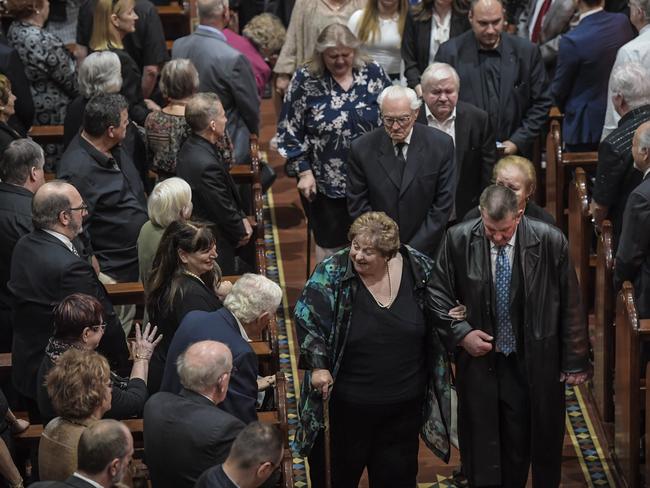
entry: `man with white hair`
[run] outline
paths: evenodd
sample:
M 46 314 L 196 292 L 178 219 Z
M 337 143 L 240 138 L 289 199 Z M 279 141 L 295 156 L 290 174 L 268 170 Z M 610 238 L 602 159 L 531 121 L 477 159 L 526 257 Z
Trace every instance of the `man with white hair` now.
M 419 113 L 418 122 L 443 131 L 454 139 L 457 182 L 455 204 L 451 220 L 462 220 L 467 212 L 478 207 L 479 194 L 491 183 L 493 167 L 496 161 L 496 147 L 495 136 L 487 112 L 458 99 L 460 80 L 456 71 L 453 67 L 445 63 L 434 62 L 427 67 L 421 78 L 422 97 L 425 105 Z
M 650 74 L 643 66 L 636 63 L 626 63 L 613 70 L 610 84 L 613 94 L 612 99 L 615 109 L 621 117 L 617 129 L 601 142 L 598 152 L 597 174 L 593 192 L 591 209 L 596 225 L 600 225 L 606 217 L 613 222 L 615 238 L 620 235 L 625 207 L 628 196 L 641 181 L 641 174 L 633 168 L 632 143 L 634 132 L 640 125 L 650 119 Z
M 400 240 L 420 251 L 432 256 L 443 233 L 453 207 L 456 184 L 456 170 L 453 139 L 442 131 L 417 123 L 420 103 L 414 90 L 399 86 L 390 86 L 381 93 L 378 100 L 384 125 L 356 139 L 351 145 L 347 174 L 347 204 L 350 215 L 353 219 L 369 211 L 383 211 L 399 224 Z
M 650 0 L 630 0 L 628 5 L 630 21 L 638 32 L 638 36 L 633 39 L 619 49 L 612 70 L 612 74 L 620 66 L 626 63 L 633 62 L 637 63 L 643 66 L 650 66 Z M 611 77 L 609 83 L 607 109 L 602 136 L 603 140 L 616 128 L 621 117 L 616 110 L 612 98 L 614 95 L 612 84 L 613 81 Z
M 191 345 L 179 355 L 174 365 L 183 388 L 174 393 L 160 392 L 152 396 L 145 405 L 143 419 L 146 460 L 153 488 L 193 488 L 200 475 L 209 468 L 225 461 L 233 441 L 246 425 L 220 407 L 227 396 L 231 379 L 235 372 L 232 355 L 226 344 L 210 340 L 202 340 Z
M 249 343 L 248 334 L 254 336 L 267 326 L 282 298 L 282 292 L 279 286 L 264 276 L 248 273 L 239 278 L 224 301 L 224 307 L 214 312 L 194 311 L 185 316 L 175 334 L 168 351 L 161 388 L 161 391 L 178 392 L 182 383 L 176 370 L 176 360 L 180 353 L 193 343 L 205 340 L 219 341 L 228 345 L 232 353 L 236 374 L 232 377 L 229 392 L 220 407 L 246 423 L 256 420 L 256 405 L 258 389 L 258 362 L 256 354 Z M 272 385 L 272 377 L 260 378 L 259 387 L 265 388 Z
M 616 256 L 614 272 L 615 289 L 618 290 L 624 281 L 631 281 L 634 287 L 637 309 L 641 319 L 650 318 L 650 252 L 650 177 L 650 122 L 645 122 L 637 128 L 634 134 L 632 150 L 634 161 L 634 167 L 643 177 L 641 184 L 636 187 L 629 197 L 624 211 L 621 237 Z
M 233 140 L 235 161 L 241 164 L 249 159 L 249 139 L 251 133 L 258 133 L 260 102 L 253 72 L 250 64 L 246 57 L 228 44 L 222 31 L 226 26 L 228 0 L 198 0 L 199 25 L 191 35 L 177 39 L 173 44 L 172 59 L 189 58 L 198 70 L 200 80 L 199 91 L 216 93 L 219 97 L 227 116 L 227 129 Z

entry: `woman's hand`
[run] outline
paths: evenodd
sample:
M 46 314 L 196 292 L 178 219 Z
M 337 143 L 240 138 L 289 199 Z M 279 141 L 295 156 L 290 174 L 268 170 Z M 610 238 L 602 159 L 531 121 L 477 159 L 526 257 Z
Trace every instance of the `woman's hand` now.
M 150 110 L 153 111 L 159 111 L 162 109 L 161 108 L 157 103 L 150 99 L 144 99 L 145 106 Z
M 457 306 L 449 310 L 449 313 L 448 311 L 449 316 L 455 320 L 459 320 L 460 321 L 465 320 L 467 316 L 466 311 L 466 306 L 462 305 L 463 304 L 458 304 Z
M 267 389 L 275 385 L 276 379 L 275 375 L 271 375 L 271 376 L 262 377 L 258 377 L 257 381 L 258 391 L 262 391 Z
M 328 369 L 313 369 L 311 379 L 311 384 L 314 389 L 320 390 L 324 401 L 329 397 L 329 388 L 333 383 L 333 379 Z
M 226 280 L 227 281 L 221 281 L 217 287 L 215 287 L 215 292 L 219 299 L 223 301 L 228 294 L 229 294 L 232 289 L 233 285 L 231 282 Z
M 316 184 L 314 176 L 311 170 L 300 172 L 297 187 L 301 194 L 309 201 L 313 201 L 316 196 Z
M 288 88 L 291 79 L 290 75 L 286 74 L 280 74 L 276 76 L 275 85 L 275 89 L 278 94 L 284 96 Z
M 149 322 L 141 333 L 140 324 L 136 324 L 136 338 L 132 345 L 132 353 L 134 361 L 141 360 L 149 361 L 155 348 L 162 339 L 162 334 L 155 338 L 157 332 L 157 328 L 155 325 L 152 330 Z

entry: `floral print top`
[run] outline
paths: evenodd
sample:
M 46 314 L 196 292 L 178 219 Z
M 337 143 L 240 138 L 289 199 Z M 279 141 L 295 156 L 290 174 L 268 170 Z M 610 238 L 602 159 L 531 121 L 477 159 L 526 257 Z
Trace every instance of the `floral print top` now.
M 381 67 L 374 61 L 361 68 L 353 68 L 353 85 L 346 91 L 338 84 L 326 69 L 324 76 L 313 76 L 305 66 L 295 72 L 285 98 L 278 130 L 278 149 L 287 160 L 287 171 L 292 175 L 312 169 L 319 192 L 330 198 L 344 198 L 346 194 L 346 168 L 349 148 L 353 140 L 380 125 L 380 113 L 376 98 L 391 82 Z
M 8 31 L 7 38 L 9 43 L 17 52 L 25 68 L 25 73 L 31 84 L 31 91 L 35 108 L 35 116 L 34 125 L 63 125 L 67 106 L 77 95 L 77 76 L 74 58 L 59 38 L 43 29 L 22 21 L 14 21 Z

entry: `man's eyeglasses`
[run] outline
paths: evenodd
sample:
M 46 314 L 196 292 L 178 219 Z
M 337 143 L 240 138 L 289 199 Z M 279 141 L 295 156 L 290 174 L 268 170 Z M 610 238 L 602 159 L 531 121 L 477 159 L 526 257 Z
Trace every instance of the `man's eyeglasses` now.
M 401 127 L 407 126 L 410 122 L 412 118 L 412 115 L 406 115 L 398 117 L 386 116 L 382 115 L 381 118 L 385 126 L 392 127 L 396 123 Z
M 88 207 L 86 204 L 82 204 L 81 206 L 68 209 L 69 212 L 74 211 L 88 212 Z

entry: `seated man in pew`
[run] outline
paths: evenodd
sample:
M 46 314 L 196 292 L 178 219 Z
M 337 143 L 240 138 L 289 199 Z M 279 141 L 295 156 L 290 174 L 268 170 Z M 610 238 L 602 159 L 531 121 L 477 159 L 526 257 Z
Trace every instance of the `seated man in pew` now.
M 178 375 L 183 388 L 179 393 L 160 392 L 152 396 L 145 406 L 143 422 L 144 432 L 145 461 L 148 467 L 153 488 L 192 488 L 201 474 L 208 468 L 225 461 L 231 446 L 236 437 L 246 424 L 217 406 L 226 399 L 234 366 L 231 352 L 225 344 L 208 340 L 195 343 L 180 355 L 176 364 Z
M 623 225 L 618 248 L 616 254 L 614 273 L 615 290 L 619 290 L 624 281 L 630 281 L 634 286 L 637 309 L 640 319 L 650 318 L 650 177 L 650 122 L 645 122 L 637 128 L 634 134 L 632 146 L 632 152 L 634 159 L 634 168 L 642 174 L 643 180 L 629 196 L 623 216 Z
M 591 212 L 598 227 L 606 217 L 610 219 L 613 225 L 614 247 L 620 235 L 623 221 L 623 212 L 629 195 L 641 181 L 641 173 L 633 168 L 632 141 L 634 131 L 644 122 L 650 120 L 650 74 L 645 67 L 635 63 L 625 63 L 614 70 L 610 79 L 610 87 L 613 93 L 612 100 L 616 111 L 621 117 L 617 127 L 599 145 L 597 171 L 591 206 Z
M 77 469 L 70 477 L 63 481 L 44 481 L 30 485 L 36 488 L 111 488 L 120 484 L 127 474 L 134 453 L 133 438 L 131 433 L 125 425 L 118 421 L 110 419 L 98 421 L 85 429 L 79 440 L 78 451 L 78 464 Z
M 207 221 L 215 227 L 217 239 L 218 262 L 224 274 L 238 274 L 242 271 L 238 270 L 239 250 L 248 243 L 253 233 L 252 228 L 246 217 L 241 199 L 232 177 L 215 144 L 224 134 L 227 120 L 225 111 L 218 96 L 213 93 L 198 93 L 186 104 L 185 117 L 192 132 L 179 151 L 177 159 L 177 176 L 188 182 L 192 190 L 193 215 L 195 219 Z
M 65 297 L 75 292 L 85 293 L 97 298 L 102 304 L 106 328 L 98 349 L 107 356 L 113 368 L 122 373 L 128 370 L 128 352 L 125 336 L 105 289 L 88 260 L 80 256 L 82 249 L 77 236 L 81 233 L 86 207 L 80 194 L 74 186 L 60 181 L 52 181 L 44 184 L 35 194 L 32 205 L 32 218 L 35 229 L 20 239 L 16 245 L 12 256 L 10 277 L 8 288 L 13 295 L 12 304 L 14 319 L 12 358 L 12 380 L 19 393 L 33 402 L 26 405 L 36 414 L 35 402 L 37 395 L 36 377 L 53 327 L 53 308 Z
M 283 457 L 283 441 L 281 431 L 275 426 L 258 422 L 253 422 L 244 428 L 239 434 L 232 445 L 229 455 L 224 463 L 213 467 L 205 471 L 198 480 L 194 488 L 256 488 L 263 485 L 281 464 Z
M 252 422 L 257 418 L 256 409 L 258 390 L 271 386 L 273 377 L 261 378 L 258 384 L 258 362 L 257 357 L 250 344 L 248 335 L 265 328 L 281 302 L 282 292 L 279 286 L 263 275 L 245 274 L 234 284 L 221 309 L 213 312 L 195 311 L 187 314 L 176 332 L 169 348 L 161 387 L 161 391 L 178 392 L 182 383 L 176 372 L 177 358 L 189 345 L 198 341 L 210 340 L 222 342 L 229 346 L 237 373 L 231 380 L 231 385 L 227 395 L 220 407 L 246 423 Z
M 18 139 L 10 143 L 0 163 L 0 233 L 3 237 L 0 246 L 0 352 L 11 352 L 12 327 L 11 296 L 7 286 L 10 276 L 11 258 L 15 244 L 20 238 L 33 230 L 31 208 L 33 195 L 44 183 L 44 154 L 42 148 L 36 143 L 30 139 Z

